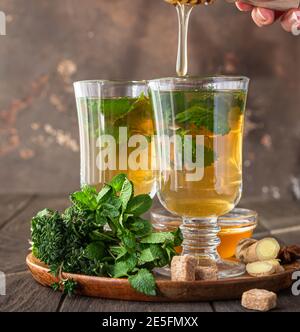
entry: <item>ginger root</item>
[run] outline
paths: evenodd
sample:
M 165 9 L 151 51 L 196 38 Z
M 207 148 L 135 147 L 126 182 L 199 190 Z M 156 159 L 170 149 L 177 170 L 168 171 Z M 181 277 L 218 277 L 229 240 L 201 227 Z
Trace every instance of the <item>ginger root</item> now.
M 257 242 L 257 240 L 250 238 L 241 239 L 236 248 L 235 254 L 236 258 L 243 262 L 245 261 L 245 255 L 247 251 L 248 248 L 252 245 Z
M 247 264 L 246 269 L 249 275 L 256 277 L 270 276 L 276 272 L 276 266 L 271 263 L 264 261 L 258 261 L 256 262 L 255 262 Z
M 271 264 L 275 267 L 275 273 L 280 273 L 285 271 L 284 267 L 282 265 L 281 267 L 280 260 L 278 259 L 271 259 L 273 260 L 268 260 L 264 262 Z
M 246 264 L 255 262 L 262 261 L 272 260 L 277 258 L 280 250 L 280 246 L 276 239 L 268 237 L 258 241 L 252 239 L 242 240 L 238 245 L 236 251 L 236 257 Z

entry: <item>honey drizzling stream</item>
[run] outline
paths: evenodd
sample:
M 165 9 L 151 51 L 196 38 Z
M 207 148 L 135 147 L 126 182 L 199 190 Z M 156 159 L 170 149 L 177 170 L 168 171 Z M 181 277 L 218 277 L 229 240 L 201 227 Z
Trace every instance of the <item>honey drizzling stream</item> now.
M 178 77 L 185 77 L 188 73 L 188 36 L 190 16 L 193 9 L 195 5 L 203 4 L 208 5 L 213 1 L 209 0 L 205 1 L 201 0 L 185 0 L 181 1 L 171 0 L 166 0 L 166 1 L 175 5 L 178 17 L 179 32 L 178 35 L 178 48 L 176 70 Z

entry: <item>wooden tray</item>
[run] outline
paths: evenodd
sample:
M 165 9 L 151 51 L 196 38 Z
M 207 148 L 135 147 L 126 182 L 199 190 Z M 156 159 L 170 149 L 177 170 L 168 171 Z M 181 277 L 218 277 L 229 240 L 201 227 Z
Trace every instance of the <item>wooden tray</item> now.
M 280 290 L 288 288 L 292 285 L 292 273 L 296 270 L 300 270 L 300 263 L 296 263 L 285 267 L 285 271 L 275 275 L 257 278 L 251 277 L 247 275 L 236 278 L 214 281 L 175 282 L 165 279 L 157 279 L 157 290 L 158 295 L 154 297 L 144 295 L 135 291 L 126 279 L 119 279 L 96 277 L 82 275 L 63 273 L 63 278 L 70 278 L 78 283 L 78 289 L 77 294 L 94 297 L 123 300 L 135 301 L 158 302 L 187 302 L 225 300 L 229 300 L 241 298 L 242 293 L 253 288 L 259 288 L 277 292 Z M 26 261 L 34 279 L 39 283 L 45 286 L 49 286 L 58 281 L 54 276 L 50 274 L 47 266 L 39 261 L 32 254 L 28 254 Z

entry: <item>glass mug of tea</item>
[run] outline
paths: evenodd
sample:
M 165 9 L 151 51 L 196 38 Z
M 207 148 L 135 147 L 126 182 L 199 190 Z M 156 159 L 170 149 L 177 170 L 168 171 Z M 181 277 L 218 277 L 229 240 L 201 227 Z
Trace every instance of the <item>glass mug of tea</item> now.
M 81 185 L 92 185 L 98 190 L 115 176 L 120 173 L 124 173 L 134 184 L 136 194 L 149 194 L 153 197 L 155 193 L 155 172 L 152 164 L 154 155 L 152 140 L 154 130 L 151 104 L 147 95 L 148 89 L 146 81 L 111 81 L 97 80 L 95 81 L 83 81 L 74 83 L 79 123 L 81 154 Z
M 170 212 L 182 218 L 183 222 L 181 228 L 184 239 L 181 253 L 195 255 L 199 260 L 217 264 L 220 278 L 226 278 L 241 275 L 244 271 L 244 267 L 241 263 L 222 260 L 218 254 L 217 247 L 220 242 L 218 235 L 220 228 L 218 224 L 218 217 L 227 213 L 233 209 L 240 200 L 242 189 L 242 149 L 245 107 L 246 103 L 249 79 L 245 77 L 213 77 L 209 78 L 168 78 L 149 81 L 149 87 L 155 118 L 156 149 L 157 163 L 159 171 L 158 180 L 158 197 L 163 206 Z

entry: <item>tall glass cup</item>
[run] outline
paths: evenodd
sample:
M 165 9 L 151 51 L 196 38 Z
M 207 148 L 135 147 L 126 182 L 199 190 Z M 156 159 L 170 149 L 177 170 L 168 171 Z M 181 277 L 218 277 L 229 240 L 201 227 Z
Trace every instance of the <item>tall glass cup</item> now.
M 148 90 L 146 81 L 135 82 L 127 81 L 102 81 L 83 81 L 74 83 L 78 114 L 80 134 L 81 156 L 81 185 L 89 184 L 99 190 L 103 184 L 109 182 L 116 174 L 125 173 L 135 186 L 135 194 L 149 194 L 154 197 L 155 191 L 155 176 L 152 165 L 153 155 L 151 140 L 154 131 L 151 105 L 147 94 Z
M 240 200 L 242 188 L 242 148 L 245 107 L 249 81 L 246 77 L 213 77 L 211 78 L 168 78 L 149 81 L 149 86 L 155 117 L 157 148 L 156 154 L 158 159 L 159 173 L 158 196 L 163 206 L 170 212 L 183 218 L 182 230 L 184 238 L 183 247 L 183 254 L 189 254 L 197 256 L 201 262 L 213 262 L 217 264 L 220 278 L 236 276 L 244 272 L 244 266 L 238 263 L 221 260 L 217 252 L 217 247 L 220 242 L 218 235 L 220 229 L 217 222 L 218 217 L 232 210 Z

